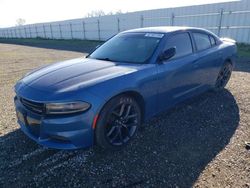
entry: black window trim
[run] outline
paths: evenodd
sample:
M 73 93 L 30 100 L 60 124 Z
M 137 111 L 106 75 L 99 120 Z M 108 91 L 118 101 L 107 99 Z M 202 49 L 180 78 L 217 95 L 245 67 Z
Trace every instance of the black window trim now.
M 213 35 L 209 34 L 208 34 L 211 46 L 212 49 L 213 47 L 217 46 L 217 41 L 215 37 Z M 213 46 L 212 43 L 211 39 L 212 37 L 215 43 Z

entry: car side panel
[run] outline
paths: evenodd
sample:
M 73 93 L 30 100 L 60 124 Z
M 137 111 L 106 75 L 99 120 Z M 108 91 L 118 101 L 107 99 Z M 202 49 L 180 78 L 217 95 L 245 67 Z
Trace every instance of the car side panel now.
M 209 87 L 213 86 L 214 82 L 216 79 L 218 75 L 218 71 L 220 68 L 223 61 L 223 56 L 222 51 L 220 48 L 220 46 L 216 46 L 200 52 L 198 52 L 196 53 L 198 57 L 196 62 L 194 63 L 194 67 L 198 80 L 200 84 L 204 85 L 204 87 Z
M 192 95 L 193 91 L 197 89 L 199 85 L 198 79 L 194 73 L 193 66 L 193 62 L 195 62 L 197 58 L 195 54 L 192 54 L 185 57 L 174 60 L 170 60 L 162 64 L 158 64 L 158 77 L 159 81 L 158 90 L 158 111 L 162 111 L 179 102 L 187 95 L 189 96 Z

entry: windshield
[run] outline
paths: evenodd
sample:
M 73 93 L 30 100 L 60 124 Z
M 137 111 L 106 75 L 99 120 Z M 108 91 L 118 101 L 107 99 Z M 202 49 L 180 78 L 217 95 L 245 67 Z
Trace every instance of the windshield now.
M 153 54 L 161 39 L 164 35 L 163 34 L 149 33 L 127 33 L 123 34 L 120 34 L 112 38 L 106 42 L 87 57 L 90 58 L 119 62 L 134 63 L 146 63 L 152 55 Z

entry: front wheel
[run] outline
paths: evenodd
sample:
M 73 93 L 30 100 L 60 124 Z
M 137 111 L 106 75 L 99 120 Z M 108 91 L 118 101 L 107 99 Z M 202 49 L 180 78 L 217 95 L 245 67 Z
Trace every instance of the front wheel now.
M 232 72 L 232 70 L 233 68 L 231 63 L 226 63 L 222 68 L 220 71 L 215 84 L 214 89 L 216 91 L 222 90 L 227 84 L 230 79 Z
M 98 119 L 95 134 L 97 145 L 98 145 L 105 149 L 112 149 L 110 150 L 118 149 L 126 145 L 135 135 L 141 123 L 141 110 L 137 102 L 132 97 L 128 96 L 117 96 L 110 100 L 104 107 Z

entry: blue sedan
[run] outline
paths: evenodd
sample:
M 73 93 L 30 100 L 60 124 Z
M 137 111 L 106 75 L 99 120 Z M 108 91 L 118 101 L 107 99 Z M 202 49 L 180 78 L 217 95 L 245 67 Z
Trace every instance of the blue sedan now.
M 120 33 L 110 39 L 86 57 L 57 63 L 32 71 L 19 80 L 15 86 L 16 95 L 14 99 L 18 121 L 23 132 L 38 143 L 47 147 L 61 149 L 68 149 L 85 148 L 96 144 L 100 147 L 111 150 L 118 149 L 130 142 L 143 122 L 156 115 L 191 97 L 198 95 L 208 90 L 219 91 L 225 87 L 230 78 L 237 54 L 237 49 L 234 41 L 230 39 L 221 39 L 214 34 L 204 29 L 181 27 L 153 27 L 130 30 Z

